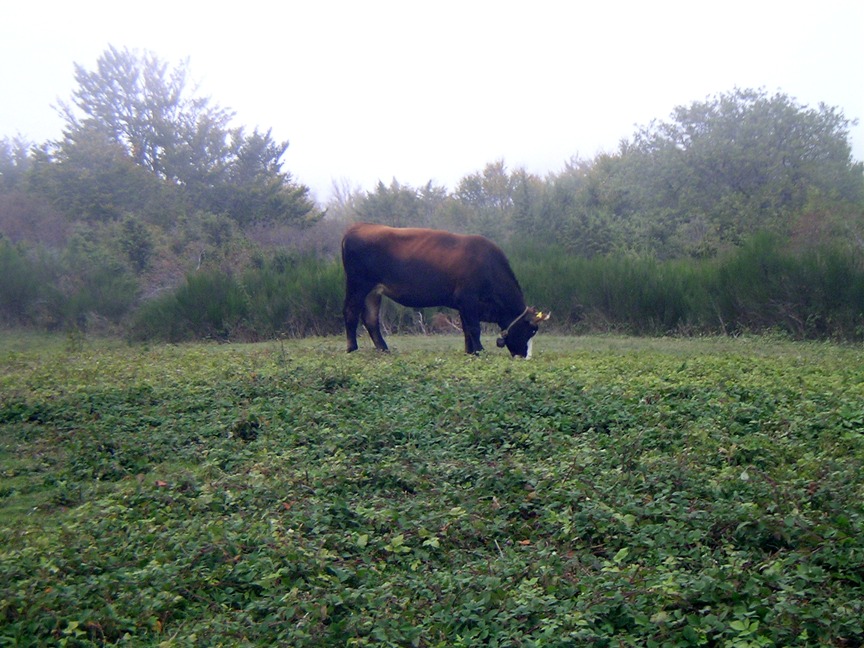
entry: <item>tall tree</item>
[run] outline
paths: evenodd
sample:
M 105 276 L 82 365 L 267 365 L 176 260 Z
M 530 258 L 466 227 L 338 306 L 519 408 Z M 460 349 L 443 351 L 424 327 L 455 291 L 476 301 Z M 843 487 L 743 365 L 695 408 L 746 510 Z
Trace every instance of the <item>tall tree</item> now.
M 457 186 L 455 194 L 461 204 L 469 210 L 467 217 L 469 221 L 469 227 L 475 231 L 498 240 L 504 240 L 510 232 L 514 210 L 514 194 L 518 179 L 517 175 L 508 173 L 503 159 L 487 164 L 483 171 L 463 177 Z
M 852 160 L 849 139 L 850 122 L 839 109 L 820 104 L 817 109 L 803 106 L 781 92 L 770 96 L 763 90 L 736 90 L 700 102 L 676 107 L 669 122 L 655 122 L 636 133 L 633 142 L 622 148 L 622 157 L 631 172 L 627 178 L 627 186 L 637 193 L 640 204 L 685 227 L 699 221 L 718 232 L 721 239 L 734 243 L 757 230 L 769 230 L 786 235 L 810 197 L 817 193 L 841 201 L 858 202 L 862 201 L 862 165 Z
M 148 218 L 162 207 L 163 183 L 147 171 L 133 162 L 122 146 L 97 129 L 84 126 L 68 134 L 60 147 L 43 147 L 36 152 L 28 178 L 28 185 L 31 191 L 48 199 L 72 221 L 104 222 L 118 220 L 126 213 L 135 213 Z
M 389 187 L 379 181 L 374 192 L 370 192 L 356 202 L 355 209 L 357 216 L 363 220 L 395 226 L 435 226 L 439 218 L 439 212 L 447 198 L 445 189 L 429 182 L 420 190 L 399 183 L 394 179 Z
M 275 142 L 269 130 L 263 133 L 256 129 L 247 136 L 242 128 L 231 131 L 226 158 L 228 162 L 219 173 L 219 182 L 214 186 L 203 181 L 195 188 L 202 196 L 202 200 L 211 211 L 228 214 L 241 225 L 272 221 L 299 224 L 315 219 L 320 215 L 311 208 L 308 188 L 295 183 L 290 174 L 282 170 L 281 159 L 288 147 L 288 142 Z
M 203 125 L 209 131 L 223 132 L 232 115 L 226 111 L 210 106 L 207 99 L 192 99 L 187 97 L 187 63 L 171 69 L 150 52 L 140 53 L 110 46 L 98 60 L 96 70 L 90 71 L 79 64 L 75 64 L 75 77 L 78 87 L 73 93 L 74 107 L 63 103 L 60 108 L 67 121 L 67 135 L 86 127 L 95 128 L 125 148 L 134 162 L 163 178 L 171 180 L 183 180 L 176 172 L 178 149 L 191 142 Z M 215 157 L 221 157 L 222 150 L 218 150 Z M 80 117 L 73 108 L 80 110 Z
M 563 171 L 549 178 L 544 186 L 544 220 L 547 224 L 545 232 L 541 230 L 534 235 L 548 243 L 560 244 L 579 256 L 590 257 L 607 254 L 613 250 L 613 219 L 609 214 L 607 202 L 611 202 L 611 197 L 605 195 L 603 186 L 597 180 L 596 168 L 606 167 L 613 158 L 609 156 L 599 156 L 592 161 L 572 159 L 566 164 Z M 606 173 L 615 173 L 613 169 L 606 168 Z
M 56 248 L 64 244 L 69 231 L 68 222 L 48 197 L 29 190 L 36 156 L 36 149 L 28 142 L 20 138 L 9 139 L 4 137 L 0 142 L 0 238 L 6 237 L 15 242 L 23 241 L 36 242 Z
M 60 107 L 66 120 L 65 138 L 59 148 L 72 146 L 82 132 L 96 132 L 123 149 L 131 161 L 168 183 L 185 189 L 187 198 L 195 209 L 222 211 L 242 224 L 261 221 L 301 223 L 315 219 L 318 215 L 308 195 L 308 189 L 293 182 L 290 174 L 283 172 L 281 159 L 289 143 L 274 141 L 270 131 L 248 134 L 241 128 L 229 128 L 233 113 L 212 104 L 208 98 L 192 96 L 188 88 L 188 65 L 185 61 L 173 69 L 152 54 L 112 47 L 99 58 L 95 71 L 76 64 L 75 74 L 78 87 L 73 93 L 73 102 Z
M 0 140 L 0 193 L 10 191 L 21 188 L 25 176 L 31 164 L 30 150 L 32 145 L 28 142 L 19 137 L 10 139 L 5 137 Z

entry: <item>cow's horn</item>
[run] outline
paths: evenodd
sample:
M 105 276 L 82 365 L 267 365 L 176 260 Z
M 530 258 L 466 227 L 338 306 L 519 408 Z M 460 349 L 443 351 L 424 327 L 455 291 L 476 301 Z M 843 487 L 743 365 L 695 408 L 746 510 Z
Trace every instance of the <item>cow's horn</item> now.
M 534 315 L 532 319 L 535 324 L 541 322 L 545 321 L 549 319 L 552 313 L 546 313 L 544 314 L 541 310 Z

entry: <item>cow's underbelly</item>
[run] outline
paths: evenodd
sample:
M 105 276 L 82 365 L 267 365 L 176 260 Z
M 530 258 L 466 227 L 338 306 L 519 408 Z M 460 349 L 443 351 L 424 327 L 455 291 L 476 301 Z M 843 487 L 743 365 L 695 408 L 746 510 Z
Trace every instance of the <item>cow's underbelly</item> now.
M 377 284 L 375 291 L 406 307 L 415 308 L 420 308 L 440 306 L 453 306 L 452 293 L 431 287 L 410 286 L 396 283 Z

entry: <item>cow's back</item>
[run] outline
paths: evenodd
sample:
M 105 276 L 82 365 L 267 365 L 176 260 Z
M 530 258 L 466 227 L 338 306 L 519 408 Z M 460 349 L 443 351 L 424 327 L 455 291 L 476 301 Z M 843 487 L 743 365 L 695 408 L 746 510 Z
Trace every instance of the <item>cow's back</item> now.
M 457 276 L 473 273 L 475 263 L 481 262 L 485 255 L 482 250 L 473 249 L 490 243 L 481 237 L 457 235 L 442 231 L 419 228 L 396 228 L 375 224 L 360 223 L 350 226 L 343 237 L 342 254 L 346 273 L 383 281 L 396 275 L 410 276 L 418 280 L 430 275 L 448 275 L 452 282 Z
M 454 234 L 446 231 L 420 228 L 396 228 L 373 224 L 360 223 L 350 226 L 343 239 L 343 262 L 348 283 L 354 286 L 370 287 L 379 286 L 384 294 L 407 306 L 447 306 L 458 307 L 458 301 L 467 295 L 486 302 L 521 301 L 521 290 L 506 257 L 499 247 L 482 236 Z

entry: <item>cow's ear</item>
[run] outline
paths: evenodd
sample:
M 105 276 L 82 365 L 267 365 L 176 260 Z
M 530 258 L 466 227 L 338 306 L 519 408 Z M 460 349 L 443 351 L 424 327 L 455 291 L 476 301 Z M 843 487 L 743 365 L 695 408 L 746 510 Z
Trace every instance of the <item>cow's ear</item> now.
M 538 324 L 541 322 L 547 321 L 551 317 L 551 312 L 544 313 L 541 311 L 534 313 L 532 320 L 533 324 Z
M 502 337 L 498 337 L 496 341 L 496 344 L 498 348 L 502 348 L 504 347 L 506 343 L 504 338 Z

